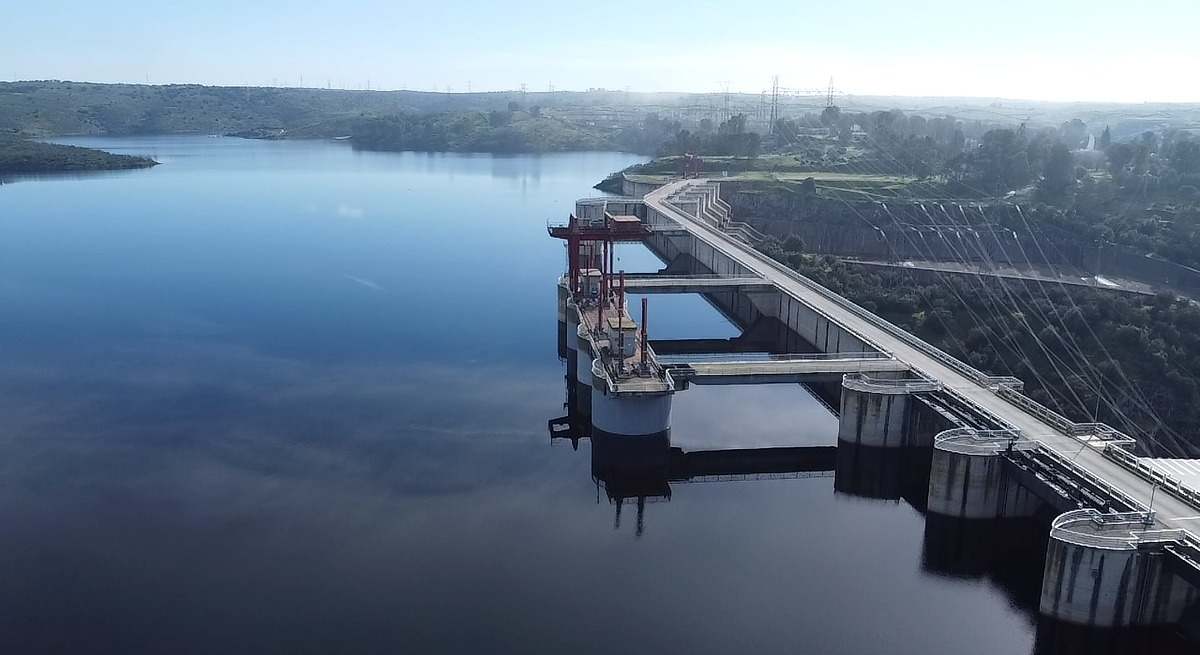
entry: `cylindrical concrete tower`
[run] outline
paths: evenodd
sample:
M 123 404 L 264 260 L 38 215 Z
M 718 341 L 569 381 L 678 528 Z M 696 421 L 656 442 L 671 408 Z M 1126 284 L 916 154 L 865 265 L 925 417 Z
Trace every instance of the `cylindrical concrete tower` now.
M 1007 461 L 1000 456 L 1013 441 L 1013 433 L 1007 431 L 997 432 L 978 431 L 971 428 L 956 428 L 940 433 L 935 439 L 929 479 L 927 506 L 929 512 L 958 518 L 975 519 L 991 519 L 1005 517 L 1025 517 L 1033 515 L 1041 502 L 1039 498 L 1022 486 L 1009 474 Z
M 669 430 L 673 393 L 669 391 L 658 391 L 645 393 L 612 391 L 598 360 L 592 364 L 592 390 L 591 417 L 593 429 L 610 435 L 623 436 L 662 436 Z
M 1061 515 L 1052 523 L 1040 601 L 1040 611 L 1049 617 L 1070 623 L 1104 627 L 1140 626 L 1177 622 L 1188 607 L 1200 600 L 1200 591 L 1166 567 L 1168 556 L 1162 549 L 1173 533 L 1146 521 L 1144 513 L 1112 514 L 1089 509 L 1072 511 Z
M 840 441 L 860 446 L 879 447 L 898 447 L 924 445 L 910 442 L 906 429 L 909 421 L 910 401 L 908 388 L 898 385 L 877 383 L 862 375 L 845 375 L 842 383 L 841 406 L 838 437 Z

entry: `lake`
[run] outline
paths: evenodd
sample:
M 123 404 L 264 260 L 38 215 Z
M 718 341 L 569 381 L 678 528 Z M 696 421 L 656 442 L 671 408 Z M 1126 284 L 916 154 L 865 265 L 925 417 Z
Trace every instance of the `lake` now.
M 150 170 L 17 181 L 0 186 L 0 648 L 4 652 L 529 653 L 691 652 L 931 653 L 1142 652 L 1148 643 L 1187 649 L 1170 635 L 1096 636 L 1039 621 L 1035 605 L 1045 547 L 1035 526 L 1025 544 L 989 560 L 995 535 L 926 520 L 918 493 L 856 485 L 854 471 L 871 458 L 839 453 L 838 476 L 672 483 L 670 496 L 648 504 L 640 534 L 628 510 L 622 521 L 592 475 L 591 444 L 550 439 L 546 421 L 564 413 L 566 369 L 557 352 L 555 279 L 565 267 L 563 246 L 546 235 L 603 176 L 640 159 L 614 152 L 520 156 L 357 152 L 342 143 L 191 137 L 69 139 L 64 142 L 156 157 L 163 164 Z M 671 442 L 687 450 L 834 444 L 838 419 L 801 386 L 695 387 L 676 396 Z M 653 297 L 652 338 L 725 338 L 740 332 L 699 296 Z M 663 266 L 644 247 L 621 246 L 619 267 L 632 271 Z

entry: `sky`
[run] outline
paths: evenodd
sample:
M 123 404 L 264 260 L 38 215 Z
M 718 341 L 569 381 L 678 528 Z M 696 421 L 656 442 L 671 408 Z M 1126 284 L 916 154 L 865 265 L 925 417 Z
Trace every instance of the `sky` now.
M 957 0 L 857 0 L 853 2 L 764 0 L 752 3 L 602 0 L 591 2 L 345 0 L 341 2 L 260 0 L 146 1 L 44 0 L 8 3 L 0 23 L 0 80 L 61 79 L 81 81 L 476 91 L 608 88 L 638 91 L 764 91 L 777 74 L 784 89 L 824 89 L 832 77 L 838 92 L 859 95 L 967 96 L 1067 101 L 1200 102 L 1200 3 L 1196 0 L 1037 0 Z

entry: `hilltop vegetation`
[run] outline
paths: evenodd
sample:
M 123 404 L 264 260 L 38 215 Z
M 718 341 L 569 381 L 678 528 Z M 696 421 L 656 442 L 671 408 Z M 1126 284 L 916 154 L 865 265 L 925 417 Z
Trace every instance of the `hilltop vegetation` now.
M 613 136 L 594 130 L 586 130 L 557 119 L 541 116 L 537 109 L 527 112 L 514 107 L 505 111 L 423 114 L 402 114 L 373 118 L 360 118 L 351 122 L 349 126 L 354 147 L 381 150 L 463 151 L 509 153 L 578 150 L 607 150 L 618 149 Z
M 326 131 L 337 131 L 339 119 L 407 112 L 445 111 L 436 93 L 401 92 L 335 91 L 263 87 L 213 87 L 197 85 L 171 85 L 163 86 L 39 81 L 31 82 L 0 83 L 0 130 L 13 130 L 36 136 L 70 135 L 221 134 L 262 129 L 290 130 L 306 136 L 324 136 Z
M 375 91 L 280 87 L 102 84 L 56 81 L 0 82 L 0 129 L 37 137 L 71 135 L 228 134 L 259 138 L 319 138 L 357 136 L 362 147 L 471 149 L 507 152 L 596 148 L 665 155 L 688 152 L 744 157 L 763 152 L 789 153 L 824 167 L 862 157 L 850 132 L 840 127 L 833 141 L 849 139 L 838 152 L 810 142 L 809 132 L 860 116 L 899 125 L 897 111 L 881 111 L 889 105 L 917 113 L 905 119 L 915 125 L 927 120 L 930 127 L 960 127 L 968 140 L 992 127 L 1013 124 L 1006 116 L 1023 116 L 1047 125 L 1065 112 L 1113 123 L 1116 138 L 1146 127 L 1191 125 L 1200 120 L 1200 108 L 1184 105 L 1073 105 L 1042 103 L 1002 103 L 993 100 L 855 97 L 862 113 L 831 122 L 822 114 L 804 112 L 824 106 L 823 99 L 781 97 L 782 119 L 771 130 L 758 94 L 733 94 L 724 113 L 716 111 L 708 94 L 642 93 L 596 89 L 590 91 L 451 93 L 423 91 Z
M 0 134 L 0 174 L 19 174 L 131 169 L 154 166 L 157 162 L 147 158 L 109 153 L 94 149 L 38 142 L 7 134 Z
M 1131 135 L 1105 124 L 1091 125 L 1077 118 L 1055 125 L 1032 125 L 909 114 L 902 111 L 848 112 L 831 106 L 822 111 L 778 120 L 773 134 L 762 141 L 769 155 L 752 158 L 702 157 L 699 173 L 758 183 L 761 193 L 778 197 L 778 204 L 796 206 L 790 196 L 815 196 L 844 206 L 852 224 L 862 226 L 858 215 L 875 215 L 884 201 L 898 216 L 907 207 L 953 203 L 997 208 L 961 218 L 985 226 L 984 215 L 1010 217 L 1012 205 L 1023 205 L 1031 224 L 1001 224 L 1005 229 L 1034 230 L 1060 247 L 1119 245 L 1192 267 L 1200 267 L 1200 128 L 1164 127 Z M 626 170 L 640 175 L 681 174 L 683 159 L 665 157 Z M 690 135 L 681 132 L 679 141 L 690 142 Z M 679 150 L 667 142 L 664 152 Z
M 312 89 L 234 87 L 111 85 L 65 82 L 0 83 L 0 128 L 33 136 L 90 134 L 121 135 L 185 133 L 227 134 L 252 138 L 312 138 L 351 137 L 357 147 L 386 150 L 441 150 L 499 152 L 534 152 L 572 150 L 620 150 L 654 153 L 666 134 L 647 134 L 642 126 L 599 121 L 567 111 L 550 114 L 540 107 L 511 100 L 513 93 L 447 94 L 406 91 L 339 91 Z M 572 98 L 558 96 L 548 99 L 560 106 Z

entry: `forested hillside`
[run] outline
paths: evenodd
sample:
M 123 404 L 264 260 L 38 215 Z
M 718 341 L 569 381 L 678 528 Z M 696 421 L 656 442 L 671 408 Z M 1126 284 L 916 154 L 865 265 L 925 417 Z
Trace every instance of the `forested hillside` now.
M 108 153 L 100 150 L 32 141 L 9 134 L 0 133 L 0 174 L 20 174 L 144 168 L 154 166 L 156 162 L 148 158 Z
M 829 257 L 802 254 L 802 245 L 769 241 L 763 250 L 823 285 L 871 310 L 984 372 L 1018 377 L 1025 382 L 1027 395 L 1076 421 L 1103 421 L 1137 437 L 1145 453 L 1200 457 L 1200 309 L 1195 303 L 1167 295 L 1153 296 L 1121 295 L 1091 289 L 985 278 L 946 278 L 936 283 L 922 283 L 905 272 L 868 272 Z

